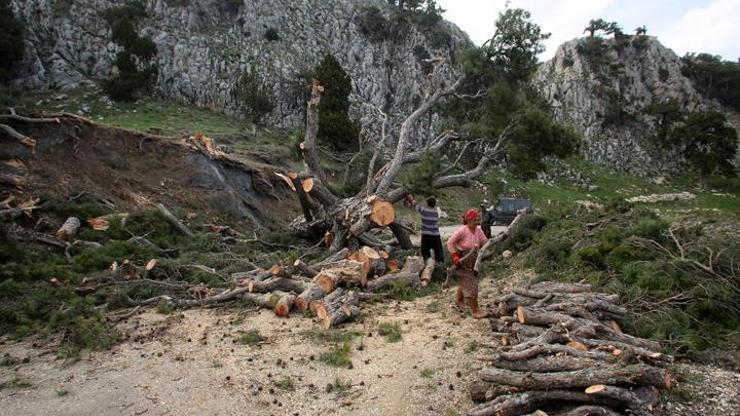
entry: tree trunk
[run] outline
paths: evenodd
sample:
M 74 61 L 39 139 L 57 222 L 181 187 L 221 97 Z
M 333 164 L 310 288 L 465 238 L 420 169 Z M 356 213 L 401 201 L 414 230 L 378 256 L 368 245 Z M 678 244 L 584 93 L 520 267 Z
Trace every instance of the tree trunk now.
M 192 231 L 179 220 L 162 204 L 156 204 L 159 211 L 171 225 L 181 233 L 189 237 L 193 237 Z
M 424 267 L 424 263 L 422 257 L 412 256 L 408 256 L 401 271 L 394 273 L 389 273 L 376 279 L 370 281 L 367 285 L 368 290 L 372 291 L 376 291 L 382 288 L 389 286 L 395 282 L 405 281 L 411 286 L 416 288 L 420 286 L 420 274 Z
M 255 281 L 251 280 L 246 283 L 249 293 L 263 293 L 272 292 L 277 290 L 282 291 L 300 293 L 306 290 L 306 284 L 300 281 L 288 278 L 280 277 L 273 277 L 264 281 Z
M 327 295 L 320 286 L 312 283 L 306 285 L 306 288 L 303 292 L 299 294 L 295 301 L 295 305 L 297 309 L 301 311 L 305 311 L 308 307 L 310 302 L 319 300 L 320 299 Z
M 75 217 L 69 217 L 55 234 L 56 239 L 64 240 L 77 234 L 77 232 L 81 224 L 79 219 Z
M 668 371 L 643 364 L 634 365 L 622 366 L 604 365 L 600 367 L 566 372 L 538 373 L 524 373 L 502 369 L 492 368 L 486 368 L 480 371 L 481 379 L 485 381 L 536 390 L 545 386 L 556 389 L 565 388 L 585 387 L 595 384 L 618 384 L 648 386 L 655 386 L 661 388 L 670 389 L 671 381 Z
M 299 271 L 310 278 L 313 278 L 320 272 L 299 259 L 298 258 L 296 261 L 295 259 L 294 265 Z
M 422 288 L 426 286 L 432 281 L 432 276 L 436 263 L 434 256 L 430 256 L 426 261 L 425 266 L 421 273 L 420 278 Z
M 362 263 L 350 260 L 346 260 L 343 265 L 324 269 L 312 279 L 326 294 L 333 292 L 337 287 L 343 283 L 349 283 L 364 287 L 367 282 L 367 277 L 363 269 Z
M 393 233 L 399 243 L 400 247 L 405 250 L 410 250 L 414 248 L 414 247 L 411 241 L 410 236 L 407 230 L 397 223 L 393 222 L 388 226 Z
M 611 399 L 591 396 L 581 392 L 565 390 L 550 390 L 546 391 L 530 391 L 503 396 L 497 398 L 491 402 L 482 404 L 466 413 L 471 416 L 516 416 L 530 413 L 551 403 L 583 403 L 599 405 L 605 405 L 618 408 L 622 403 Z

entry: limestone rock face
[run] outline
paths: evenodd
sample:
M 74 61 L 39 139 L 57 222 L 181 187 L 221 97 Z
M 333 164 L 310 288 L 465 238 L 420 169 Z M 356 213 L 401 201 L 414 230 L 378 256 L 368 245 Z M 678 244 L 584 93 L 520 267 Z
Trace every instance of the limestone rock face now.
M 401 32 L 384 36 L 362 30 L 362 21 L 368 7 L 377 7 L 386 19 L 390 18 L 392 9 L 382 0 L 143 0 L 149 16 L 139 22 L 140 35 L 149 35 L 158 46 L 157 65 L 159 70 L 155 90 L 158 95 L 185 103 L 239 115 L 240 107 L 231 93 L 237 78 L 246 71 L 255 72 L 262 83 L 270 88 L 276 105 L 266 121 L 286 129 L 300 127 L 303 121 L 304 96 L 300 88 L 299 73 L 313 68 L 327 52 L 336 57 L 353 81 L 350 114 L 364 126 L 378 125 L 379 109 L 388 113 L 392 121 L 402 119 L 412 111 L 413 105 L 424 94 L 425 76 L 422 66 L 424 56 L 439 56 L 449 61 L 455 47 L 470 42 L 465 34 L 448 22 L 441 22 L 445 35 L 441 41 L 427 29 L 408 23 Z M 54 87 L 69 89 L 108 78 L 119 46 L 112 42 L 109 25 L 101 17 L 100 12 L 124 2 L 103 0 L 12 0 L 12 6 L 27 28 L 27 53 L 17 82 L 29 87 Z M 269 30 L 278 35 L 279 40 L 269 40 L 266 36 Z M 443 73 L 451 80 L 455 75 L 449 66 Z
M 618 42 L 612 39 L 604 39 L 601 52 L 594 55 L 588 53 L 588 38 L 575 39 L 561 45 L 553 58 L 540 67 L 535 78 L 536 86 L 553 108 L 558 121 L 571 124 L 584 135 L 585 143 L 585 155 L 589 160 L 616 170 L 644 176 L 675 171 L 681 168 L 682 160 L 656 144 L 655 118 L 645 114 L 645 108 L 652 103 L 675 99 L 684 113 L 713 105 L 698 93 L 687 78 L 681 74 L 681 61 L 670 49 L 666 48 L 654 37 L 632 36 Z

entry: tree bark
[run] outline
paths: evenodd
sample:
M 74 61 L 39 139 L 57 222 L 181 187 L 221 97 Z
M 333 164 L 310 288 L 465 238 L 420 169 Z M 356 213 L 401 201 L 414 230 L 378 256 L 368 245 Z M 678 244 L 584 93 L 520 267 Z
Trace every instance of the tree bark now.
M 612 399 L 590 396 L 582 392 L 571 391 L 567 390 L 549 390 L 547 391 L 530 391 L 503 396 L 497 398 L 491 402 L 482 404 L 468 412 L 467 415 L 474 416 L 516 416 L 532 412 L 551 403 L 583 403 L 599 405 L 607 405 L 611 407 L 618 407 L 620 403 Z
M 588 387 L 584 390 L 586 394 L 609 398 L 617 400 L 625 404 L 628 408 L 640 410 L 651 410 L 660 403 L 660 392 L 653 386 L 632 389 L 600 384 Z
M 434 270 L 436 263 L 434 256 L 430 256 L 426 261 L 425 266 L 421 273 L 420 278 L 422 288 L 426 286 L 431 282 Z
M 298 258 L 294 263 L 294 266 L 302 273 L 310 278 L 313 278 L 320 272 L 307 264 Z
M 411 241 L 409 233 L 399 224 L 394 222 L 389 225 L 390 230 L 392 231 L 398 242 L 400 247 L 405 250 L 410 250 L 414 248 L 414 247 Z
M 313 282 L 319 286 L 327 294 L 333 292 L 337 287 L 343 283 L 351 283 L 362 287 L 364 273 L 362 263 L 350 260 L 346 260 L 343 265 L 324 269 L 313 278 Z
M 303 311 L 307 310 L 309 305 L 312 301 L 316 301 L 326 296 L 326 294 L 321 287 L 315 284 L 311 283 L 306 285 L 306 289 L 298 295 L 295 301 L 295 305 L 298 310 Z
M 596 384 L 619 384 L 643 386 L 654 386 L 667 389 L 671 388 L 671 380 L 668 371 L 643 364 L 633 364 L 635 365 L 622 366 L 606 365 L 595 368 L 564 372 L 540 373 L 525 373 L 495 368 L 487 368 L 480 371 L 480 378 L 485 381 L 530 389 L 534 390 L 546 386 L 553 389 L 584 387 Z
M 246 283 L 249 293 L 263 293 L 272 292 L 277 290 L 282 291 L 300 293 L 306 290 L 306 284 L 300 281 L 283 277 L 273 277 L 263 281 L 250 281 Z
M 79 219 L 75 217 L 69 217 L 63 224 L 59 230 L 55 234 L 56 239 L 64 240 L 77 234 L 77 232 L 81 224 Z
M 179 220 L 162 204 L 156 204 L 159 211 L 171 225 L 181 233 L 189 237 L 193 237 L 192 231 Z
M 369 281 L 367 285 L 368 290 L 372 291 L 376 291 L 382 288 L 389 286 L 395 282 L 405 281 L 411 286 L 416 288 L 420 286 L 420 274 L 424 267 L 424 263 L 422 257 L 412 256 L 408 256 L 404 265 L 401 271 L 394 273 L 389 273 L 376 279 Z

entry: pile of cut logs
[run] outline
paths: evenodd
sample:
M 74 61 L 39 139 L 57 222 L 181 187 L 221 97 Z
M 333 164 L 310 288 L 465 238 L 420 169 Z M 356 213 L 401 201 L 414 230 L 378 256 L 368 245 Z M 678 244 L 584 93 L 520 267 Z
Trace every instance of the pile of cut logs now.
M 430 282 L 435 263 L 432 258 L 425 263 L 419 256 L 406 256 L 404 266 L 399 267 L 399 262 L 383 251 L 365 246 L 351 252 L 345 248 L 318 263 L 310 265 L 299 259 L 295 261 L 292 268 L 278 264 L 267 270 L 257 269 L 247 272 L 233 273 L 230 278 L 238 285 L 219 293 L 210 292 L 200 299 L 179 299 L 168 296 L 160 296 L 135 303 L 142 306 L 165 302 L 177 307 L 195 307 L 238 299 L 248 300 L 261 307 L 272 309 L 277 316 L 286 317 L 293 309 L 302 312 L 310 311 L 319 323 L 327 329 L 354 318 L 360 313 L 359 302 L 370 298 L 374 292 L 387 287 L 396 282 L 404 282 L 415 288 L 426 286 Z
M 353 252 L 345 248 L 317 264 L 309 265 L 299 259 L 293 263 L 293 273 L 281 265 L 277 265 L 267 272 L 253 272 L 235 275 L 246 292 L 244 297 L 251 299 L 246 293 L 253 294 L 264 293 L 262 301 L 257 303 L 264 306 L 271 305 L 278 316 L 286 316 L 294 309 L 301 312 L 310 311 L 322 325 L 327 329 L 354 318 L 360 313 L 359 302 L 371 298 L 371 293 L 390 286 L 395 282 L 404 282 L 415 288 L 427 285 L 435 265 L 433 259 L 425 263 L 420 256 L 406 256 L 404 265 L 400 268 L 398 260 L 391 258 L 386 252 L 365 246 Z
M 660 402 L 660 389 L 671 389 L 671 377 L 665 366 L 672 362 L 672 357 L 661 353 L 660 343 L 624 334 L 618 324 L 627 311 L 616 304 L 619 296 L 593 292 L 590 285 L 577 283 L 541 282 L 524 289 L 516 289 L 500 298 L 496 311 L 501 318 L 491 320 L 496 355 L 480 358 L 490 364 L 479 372 L 479 380 L 470 387 L 473 401 L 482 402 L 466 414 L 473 416 L 557 415 L 561 416 L 618 415 L 622 413 L 652 415 Z

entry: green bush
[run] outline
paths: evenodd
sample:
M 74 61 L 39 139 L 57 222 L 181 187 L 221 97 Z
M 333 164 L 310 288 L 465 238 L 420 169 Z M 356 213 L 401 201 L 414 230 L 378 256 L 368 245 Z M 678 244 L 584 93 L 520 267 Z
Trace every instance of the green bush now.
M 145 4 L 140 0 L 130 0 L 121 6 L 112 7 L 102 11 L 101 16 L 107 21 L 111 28 L 111 39 L 124 48 L 117 54 L 114 64 L 117 69 L 117 74 L 102 82 L 103 89 L 114 101 L 130 101 L 136 99 L 141 92 L 148 92 L 158 72 L 154 59 L 157 53 L 157 47 L 149 37 L 140 37 L 137 32 L 137 24 L 139 20 L 147 16 Z
M 253 121 L 258 122 L 266 115 L 272 111 L 275 105 L 273 96 L 270 90 L 261 83 L 257 75 L 256 71 L 242 73 L 235 85 L 232 94 L 238 101 L 246 115 Z
M 381 42 L 390 39 L 392 34 L 392 24 L 377 7 L 372 6 L 363 8 L 360 14 L 357 16 L 356 21 L 360 32 L 372 42 Z
M 269 41 L 278 41 L 281 39 L 279 34 L 275 28 L 268 28 L 264 35 L 266 40 Z
M 24 28 L 23 23 L 15 16 L 11 9 L 9 0 L 0 0 L 0 27 L 4 28 L 0 36 L 0 83 L 4 83 L 10 78 L 12 67 L 23 59 L 24 51 L 24 40 L 23 42 Z
M 348 98 L 352 90 L 352 81 L 340 64 L 331 54 L 326 54 L 315 69 L 314 74 L 324 88 L 324 93 L 319 104 L 319 123 L 317 136 L 318 142 L 331 146 L 338 151 L 349 151 L 357 148 L 360 126 L 356 121 L 351 120 L 347 114 L 350 106 Z

